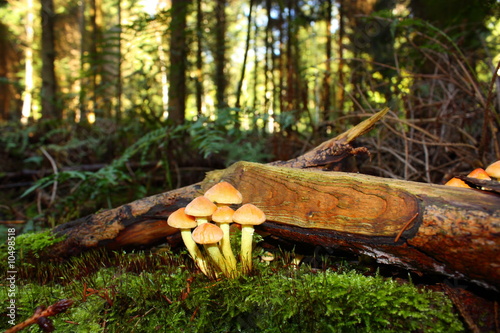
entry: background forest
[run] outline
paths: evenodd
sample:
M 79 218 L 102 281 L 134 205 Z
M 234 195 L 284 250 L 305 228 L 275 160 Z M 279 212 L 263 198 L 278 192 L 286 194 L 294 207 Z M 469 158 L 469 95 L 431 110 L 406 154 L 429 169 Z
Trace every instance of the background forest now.
M 93 212 L 201 180 L 205 172 L 241 160 L 261 162 L 290 159 L 345 130 L 386 106 L 392 111 L 375 130 L 356 142 L 370 149 L 371 158 L 358 166 L 360 172 L 386 177 L 441 184 L 455 175 L 500 159 L 500 82 L 500 3 L 493 0 L 322 0 L 302 1 L 280 0 L 155 1 L 115 0 L 24 0 L 0 2 L 0 221 L 17 225 L 25 232 L 49 227 Z

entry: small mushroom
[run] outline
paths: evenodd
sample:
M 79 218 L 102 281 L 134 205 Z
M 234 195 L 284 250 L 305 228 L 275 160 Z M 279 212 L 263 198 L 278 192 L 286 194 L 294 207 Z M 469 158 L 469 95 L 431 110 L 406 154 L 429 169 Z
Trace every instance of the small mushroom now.
M 218 183 L 205 192 L 204 196 L 208 198 L 209 200 L 218 204 L 218 205 L 222 205 L 241 204 L 242 202 L 242 194 L 235 188 L 229 183 L 225 181 Z
M 236 210 L 233 216 L 233 221 L 241 225 L 242 226 L 241 243 L 241 250 L 240 255 L 242 267 L 242 270 L 247 272 L 251 271 L 252 267 L 252 245 L 254 229 L 254 225 L 259 225 L 265 222 L 266 218 L 265 213 L 253 204 L 245 204 Z
M 229 276 L 229 271 L 226 265 L 226 262 L 219 248 L 217 243 L 221 240 L 223 236 L 223 232 L 220 228 L 215 225 L 211 223 L 203 223 L 196 227 L 192 233 L 192 238 L 197 244 L 202 244 L 207 252 L 210 256 L 214 262 L 222 271 L 224 275 Z
M 185 213 L 189 215 L 194 216 L 198 225 L 198 226 L 204 223 L 207 223 L 209 218 L 217 208 L 215 204 L 205 197 L 204 196 L 200 196 L 191 201 L 185 208 Z
M 498 179 L 500 179 L 500 160 L 489 165 L 485 170 L 486 173 L 491 177 Z
M 232 204 L 242 204 L 242 195 L 234 186 L 227 182 L 223 181 L 216 184 L 206 191 L 204 195 L 206 197 L 213 202 L 219 207 L 217 211 L 213 213 L 212 220 L 223 230 L 224 236 L 220 243 L 221 250 L 225 258 L 230 269 L 236 270 L 236 259 L 231 248 L 230 237 L 230 224 L 232 221 L 232 216 L 234 211 L 228 206 Z
M 467 175 L 467 177 L 486 180 L 491 180 L 490 176 L 488 175 L 484 169 L 480 168 L 476 168 Z
M 447 186 L 459 187 L 466 188 L 470 188 L 470 186 L 468 185 L 462 180 L 458 178 L 455 177 L 451 179 L 446 183 L 444 184 Z
M 223 237 L 220 243 L 221 250 L 223 255 L 227 262 L 229 269 L 236 271 L 236 259 L 231 248 L 230 237 L 230 225 L 233 221 L 234 210 L 228 206 L 219 206 L 212 216 L 212 221 L 216 223 L 216 225 L 220 227 L 223 232 Z
M 185 207 L 180 208 L 174 212 L 168 217 L 167 222 L 169 226 L 180 229 L 181 236 L 186 247 L 189 253 L 195 262 L 196 264 L 205 275 L 209 275 L 208 274 L 207 264 L 200 250 L 197 245 L 194 241 L 191 236 L 191 229 L 196 227 L 197 223 L 194 217 L 190 216 L 185 213 Z

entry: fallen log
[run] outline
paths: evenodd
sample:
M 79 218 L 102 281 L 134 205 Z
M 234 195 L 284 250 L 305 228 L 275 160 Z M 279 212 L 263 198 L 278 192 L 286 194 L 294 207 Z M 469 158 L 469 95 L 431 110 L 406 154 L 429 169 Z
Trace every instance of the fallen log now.
M 500 198 L 498 194 L 472 189 L 465 189 L 397 180 L 352 173 L 324 171 L 337 170 L 347 158 L 368 151 L 351 147 L 349 142 L 372 126 L 382 112 L 342 135 L 326 142 L 309 152 L 293 160 L 266 165 L 244 162 L 239 162 L 226 169 L 212 172 L 200 183 L 142 199 L 110 210 L 97 213 L 56 227 L 53 233 L 66 238 L 49 249 L 52 257 L 63 257 L 101 246 L 113 248 L 149 246 L 166 241 L 175 246 L 179 241 L 178 232 L 167 225 L 166 220 L 170 213 L 183 206 L 218 181 L 225 180 L 237 187 L 243 195 L 244 203 L 250 202 L 260 207 L 267 215 L 268 221 L 257 228 L 280 239 L 334 248 L 370 256 L 380 262 L 418 271 L 465 279 L 495 290 L 500 289 Z

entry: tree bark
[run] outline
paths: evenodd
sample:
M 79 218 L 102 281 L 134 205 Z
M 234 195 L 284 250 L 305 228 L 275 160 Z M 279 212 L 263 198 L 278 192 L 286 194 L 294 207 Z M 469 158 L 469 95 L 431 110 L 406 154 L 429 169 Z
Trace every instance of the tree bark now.
M 114 249 L 130 246 L 138 247 L 167 241 L 175 246 L 179 240 L 177 230 L 171 228 L 165 223 L 169 214 L 203 193 L 214 184 L 223 180 L 230 182 L 241 192 L 245 203 L 253 203 L 266 213 L 267 221 L 256 229 L 271 235 L 273 239 L 323 246 L 370 256 L 380 262 L 426 273 L 437 274 L 469 280 L 482 286 L 498 290 L 500 285 L 500 196 L 495 192 L 405 181 L 344 172 L 325 172 L 349 157 L 367 151 L 351 148 L 349 143 L 354 137 L 367 131 L 386 109 L 346 133 L 324 143 L 295 160 L 267 165 L 239 161 L 227 169 L 210 172 L 201 183 L 135 201 L 111 210 L 101 212 L 55 227 L 54 234 L 65 235 L 65 239 L 51 248 L 50 254 L 56 257 L 76 254 L 87 249 L 102 246 Z
M 42 46 L 42 68 L 41 72 L 42 80 L 41 94 L 42 104 L 42 114 L 44 118 L 50 118 L 61 119 L 61 115 L 59 109 L 57 101 L 57 82 L 55 72 L 54 63 L 56 54 L 55 47 L 54 27 L 55 19 L 54 5 L 52 0 L 42 0 L 41 2 Z
M 172 3 L 171 37 L 170 42 L 170 71 L 169 75 L 170 81 L 170 85 L 168 93 L 169 113 L 169 118 L 176 124 L 183 124 L 185 119 L 186 97 L 186 79 L 187 57 L 186 30 L 186 16 L 188 12 L 188 7 L 191 1 L 174 0 Z

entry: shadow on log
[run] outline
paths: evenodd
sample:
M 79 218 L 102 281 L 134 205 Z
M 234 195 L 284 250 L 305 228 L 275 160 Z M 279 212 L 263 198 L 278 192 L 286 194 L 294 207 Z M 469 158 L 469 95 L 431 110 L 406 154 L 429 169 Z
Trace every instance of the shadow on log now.
M 245 202 L 252 202 L 266 213 L 268 221 L 257 228 L 279 239 L 323 246 L 370 256 L 380 262 L 422 272 L 466 279 L 487 288 L 499 290 L 500 283 L 500 195 L 473 189 L 466 189 L 404 181 L 344 172 L 323 171 L 344 169 L 343 162 L 349 157 L 369 153 L 363 148 L 354 148 L 348 143 L 368 130 L 389 110 L 385 109 L 347 132 L 290 161 L 273 163 L 269 165 L 239 162 L 226 169 L 209 173 L 203 182 L 135 201 L 117 208 L 97 213 L 56 227 L 53 233 L 67 237 L 50 249 L 50 255 L 57 258 L 73 255 L 89 249 L 104 246 L 112 249 L 147 246 L 166 241 L 175 246 L 179 241 L 178 232 L 167 225 L 166 220 L 170 213 L 183 206 L 214 184 L 222 180 L 232 183 L 242 194 Z

